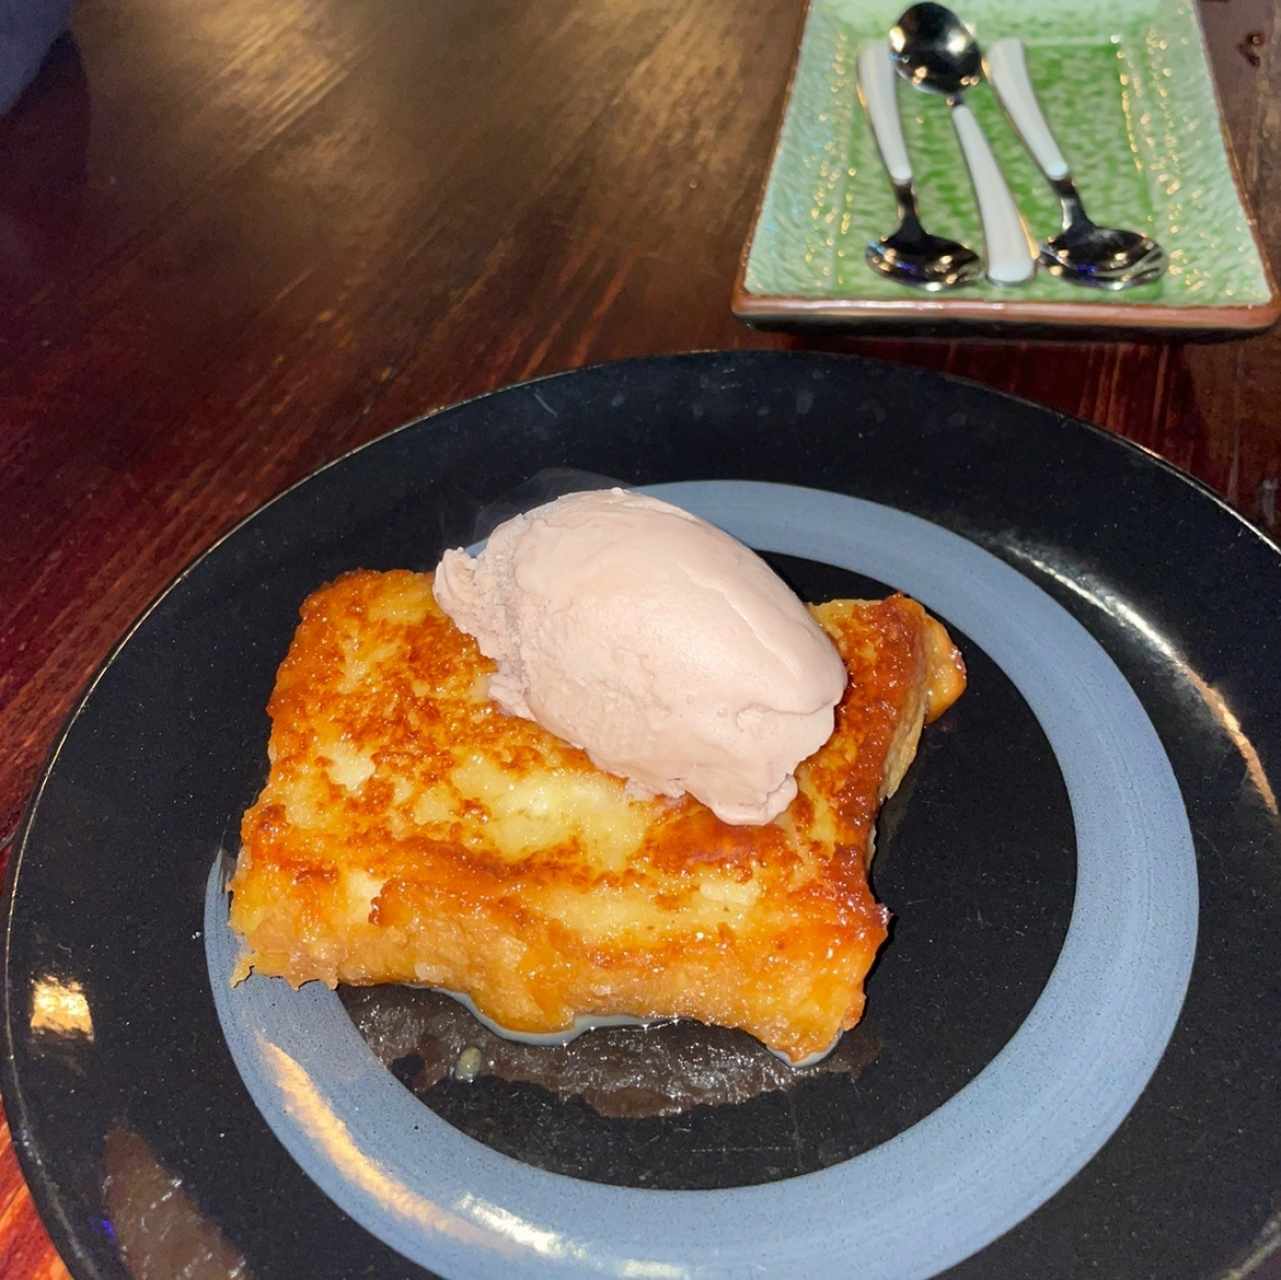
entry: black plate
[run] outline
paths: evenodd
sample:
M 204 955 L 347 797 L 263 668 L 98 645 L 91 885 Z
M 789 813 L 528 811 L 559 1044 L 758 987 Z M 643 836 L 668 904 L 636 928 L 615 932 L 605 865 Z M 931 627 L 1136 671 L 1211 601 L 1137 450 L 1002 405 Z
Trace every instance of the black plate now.
M 56 1243 L 77 1276 L 127 1276 L 120 1249 L 161 1273 L 195 1250 L 218 1266 L 241 1254 L 254 1277 L 424 1274 L 340 1211 L 293 1162 L 254 1107 L 225 1045 L 210 994 L 201 931 L 206 874 L 261 777 L 267 693 L 305 593 L 350 566 L 431 568 L 442 548 L 472 539 L 477 514 L 547 467 L 578 467 L 637 485 L 696 478 L 766 480 L 848 493 L 920 516 L 984 547 L 1039 585 L 1090 630 L 1129 681 L 1160 736 L 1182 791 L 1196 847 L 1202 909 L 1195 963 L 1184 1012 L 1152 1082 L 1102 1151 L 1045 1205 L 948 1275 L 1220 1277 L 1264 1255 L 1281 1191 L 1281 1090 L 1276 1028 L 1281 1020 L 1281 756 L 1278 549 L 1184 475 L 1094 428 L 960 381 L 851 358 L 744 353 L 657 358 L 583 370 L 496 393 L 427 418 L 323 470 L 250 519 L 179 578 L 104 666 L 54 752 L 11 858 L 4 972 L 6 1105 L 24 1168 Z M 602 1122 L 531 1087 L 441 1088 L 429 1105 L 468 1133 L 530 1163 L 613 1184 L 717 1187 L 769 1181 L 836 1164 L 908 1127 L 972 1079 L 1020 1026 L 1054 962 L 1073 900 L 1072 820 L 1053 755 L 1019 694 L 971 640 L 960 636 L 971 663 L 972 690 L 929 739 L 902 801 L 886 815 L 876 889 L 900 914 L 895 936 L 873 978 L 870 1009 L 881 1052 L 854 1085 L 824 1083 L 671 1120 Z M 842 570 L 810 560 L 775 560 L 806 596 L 844 593 L 855 585 Z M 141 1211 L 173 1186 L 167 1233 Z

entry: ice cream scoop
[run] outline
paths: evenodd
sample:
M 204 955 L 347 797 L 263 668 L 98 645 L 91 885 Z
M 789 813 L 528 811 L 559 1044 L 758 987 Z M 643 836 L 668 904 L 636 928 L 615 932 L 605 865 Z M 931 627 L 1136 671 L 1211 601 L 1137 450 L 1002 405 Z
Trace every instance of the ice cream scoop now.
M 762 824 L 784 811 L 796 794 L 795 767 L 827 741 L 847 678 L 843 660 L 801 602 L 760 557 L 732 537 L 686 511 L 648 496 L 616 489 L 570 494 L 502 523 L 475 558 L 460 550 L 446 551 L 435 574 L 434 593 L 439 604 L 497 665 L 488 692 L 505 711 L 531 720 L 586 751 L 598 768 L 623 777 L 642 795 L 694 795 L 728 824 Z

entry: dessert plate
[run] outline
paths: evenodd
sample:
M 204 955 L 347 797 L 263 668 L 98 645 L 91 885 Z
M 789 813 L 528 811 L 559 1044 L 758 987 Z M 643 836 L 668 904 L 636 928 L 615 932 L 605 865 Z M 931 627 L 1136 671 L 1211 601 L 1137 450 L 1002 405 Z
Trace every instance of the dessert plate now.
M 269 504 L 207 552 L 147 612 L 101 669 L 54 751 L 12 855 L 4 953 L 4 1100 L 26 1172 L 53 1238 L 76 1276 L 119 1277 L 195 1265 L 256 1276 L 701 1275 L 1061 1275 L 1141 1269 L 1169 1277 L 1227 1277 L 1268 1251 L 1281 1165 L 1274 973 L 1281 958 L 1279 665 L 1268 651 L 1281 579 L 1279 550 L 1184 475 L 1094 428 L 961 381 L 853 358 L 757 352 L 642 359 L 541 379 L 438 412 L 341 459 Z M 432 567 L 442 547 L 472 542 L 497 504 L 536 501 L 575 482 L 564 467 L 655 489 L 756 544 L 807 598 L 908 589 L 948 623 L 970 662 L 970 691 L 926 736 L 921 756 L 883 817 L 873 884 L 897 920 L 872 978 L 857 1070 L 814 1074 L 785 1090 L 672 1115 L 605 1115 L 532 1084 L 448 1078 L 413 1093 L 385 1066 L 337 994 L 261 981 L 227 987 L 232 951 L 220 881 L 243 809 L 265 776 L 265 702 L 304 595 L 345 568 Z

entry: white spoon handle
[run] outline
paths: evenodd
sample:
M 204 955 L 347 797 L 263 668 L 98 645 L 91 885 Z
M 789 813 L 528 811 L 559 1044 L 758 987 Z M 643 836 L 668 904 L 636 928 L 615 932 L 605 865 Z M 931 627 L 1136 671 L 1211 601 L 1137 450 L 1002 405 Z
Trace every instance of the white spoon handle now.
M 1012 285 L 1028 281 L 1035 273 L 1035 251 L 1016 205 L 981 128 L 971 110 L 960 100 L 951 100 L 952 119 L 975 189 L 985 234 L 988 278 L 997 284 Z
M 1038 102 L 1027 69 L 1024 48 L 1020 39 L 1010 37 L 998 40 L 989 47 L 986 54 L 988 76 L 1001 102 L 1038 164 L 1050 180 L 1068 177 L 1069 167 L 1055 140 Z
M 896 94 L 896 76 L 888 47 L 882 42 L 868 42 L 861 48 L 858 59 L 858 76 L 862 99 L 886 170 L 895 183 L 911 183 L 913 175 L 902 131 Z

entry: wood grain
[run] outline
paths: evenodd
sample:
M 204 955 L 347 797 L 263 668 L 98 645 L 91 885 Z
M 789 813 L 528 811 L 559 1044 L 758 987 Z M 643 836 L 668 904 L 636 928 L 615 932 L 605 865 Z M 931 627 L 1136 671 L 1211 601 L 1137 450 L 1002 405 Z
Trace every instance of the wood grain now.
M 134 616 L 192 556 L 273 493 L 341 452 L 429 409 L 525 376 L 611 358 L 692 348 L 805 347 L 856 351 L 960 374 L 1099 422 L 1184 466 L 1275 535 L 1281 466 L 1281 334 L 1226 344 L 1049 344 L 793 338 L 750 331 L 730 317 L 727 297 L 765 167 L 797 27 L 797 0 L 485 1 L 218 0 L 180 7 L 154 0 L 84 0 L 37 82 L 0 126 L 0 731 L 7 745 L 0 777 L 0 843 L 12 833 L 43 757 L 76 694 Z M 1202 9 L 1232 138 L 1253 207 L 1270 212 L 1281 200 L 1281 62 L 1270 0 L 1214 0 Z M 0 1135 L 0 1273 L 15 1280 L 63 1274 L 24 1189 L 6 1129 Z M 1273 261 L 1281 261 L 1281 230 L 1266 216 L 1263 235 Z

